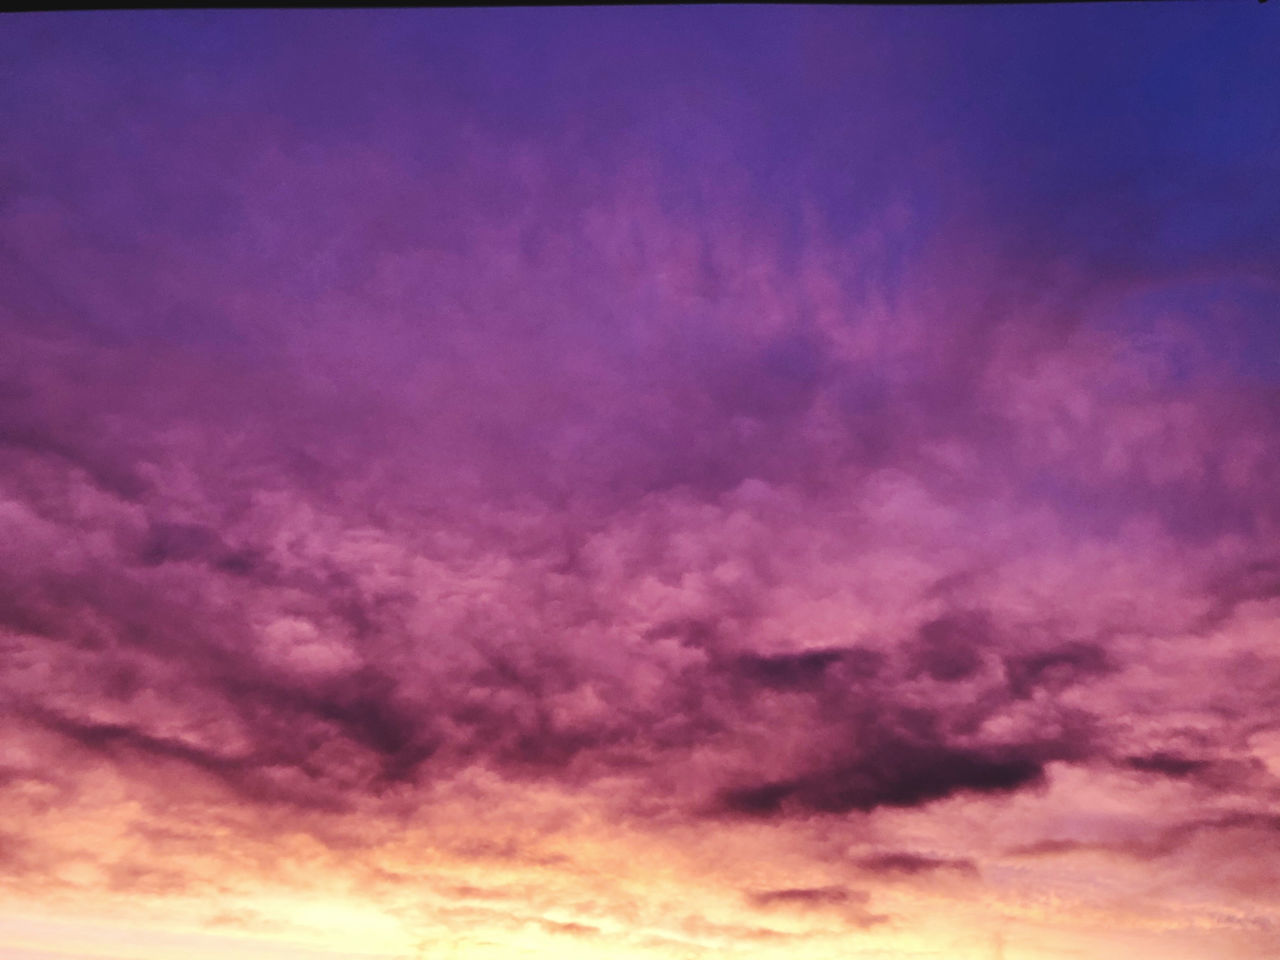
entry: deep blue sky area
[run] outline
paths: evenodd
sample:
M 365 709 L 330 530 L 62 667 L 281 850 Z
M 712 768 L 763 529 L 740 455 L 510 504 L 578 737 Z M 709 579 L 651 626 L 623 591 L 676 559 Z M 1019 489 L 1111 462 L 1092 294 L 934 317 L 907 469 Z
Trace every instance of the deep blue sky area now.
M 443 172 L 471 178 L 481 201 L 510 216 L 527 200 L 507 174 L 475 164 L 477 141 L 503 156 L 537 143 L 542 171 L 565 213 L 606 197 L 639 156 L 670 210 L 707 219 L 746 209 L 787 259 L 799 252 L 808 223 L 845 242 L 871 224 L 893 223 L 879 249 L 879 273 L 892 288 L 933 254 L 938 234 L 968 231 L 1014 261 L 1027 297 L 1051 285 L 1065 301 L 1100 281 L 1185 284 L 1201 274 L 1226 297 L 1268 303 L 1268 276 L 1277 273 L 1280 212 L 1280 25 L 1273 10 L 1247 2 L 859 8 L 743 6 L 382 11 L 212 11 L 24 14 L 6 17 L 0 44 L 8 78 L 0 97 L 9 142 L 4 170 L 9 196 L 76 197 L 81 229 L 123 245 L 142 243 L 136 229 L 230 236 L 248 214 L 234 186 L 247 164 L 276 148 L 318 167 L 342 150 L 379 150 L 425 184 Z M 438 226 L 458 216 L 448 198 L 425 191 L 412 200 Z M 1253 345 L 1259 309 L 1234 334 Z M 213 161 L 201 170 L 173 157 L 184 150 Z M 1258 329 L 1252 366 L 1271 341 Z

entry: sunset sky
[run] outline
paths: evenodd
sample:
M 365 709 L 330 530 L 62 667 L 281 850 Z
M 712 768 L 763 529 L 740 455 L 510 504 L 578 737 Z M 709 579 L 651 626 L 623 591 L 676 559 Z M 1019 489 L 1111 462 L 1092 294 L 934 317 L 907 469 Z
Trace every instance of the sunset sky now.
M 1280 3 L 1147 3 L 962 7 L 670 7 L 446 10 L 48 13 L 0 17 L 0 955 L 6 960 L 1270 960 L 1280 956 Z

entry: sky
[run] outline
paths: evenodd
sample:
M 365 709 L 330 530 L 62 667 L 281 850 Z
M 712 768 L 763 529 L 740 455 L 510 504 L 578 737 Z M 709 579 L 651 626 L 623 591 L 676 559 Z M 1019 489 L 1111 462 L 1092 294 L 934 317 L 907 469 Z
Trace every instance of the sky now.
M 624 960 L 1273 960 L 1280 938 L 1280 233 L 1280 14 L 1274 4 L 1147 3 L 943 7 L 775 6 L 5 14 L 0 24 L 0 950 L 8 960 L 513 960 L 543 957 Z

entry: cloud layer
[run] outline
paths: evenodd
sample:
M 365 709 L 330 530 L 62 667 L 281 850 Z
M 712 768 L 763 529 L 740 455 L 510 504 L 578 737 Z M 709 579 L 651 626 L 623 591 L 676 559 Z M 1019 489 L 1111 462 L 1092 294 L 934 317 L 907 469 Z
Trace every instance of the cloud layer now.
M 323 913 L 383 957 L 452 947 L 477 958 L 549 949 L 632 956 L 1035 956 L 1035 943 L 1094 956 L 1261 957 L 1277 923 L 1280 669 L 1273 642 L 1280 594 L 1280 373 L 1274 349 L 1280 251 L 1266 227 L 1278 205 L 1267 22 L 1237 10 L 1118 11 L 1041 11 L 613 10 L 25 15 L 11 22 L 0 238 L 7 263 L 0 312 L 0 874 L 52 918 L 108 916 L 120 896 L 142 903 L 130 929 L 257 935 L 281 954 L 326 946 Z M 13 940 L 12 949 L 75 949 L 71 927 Z

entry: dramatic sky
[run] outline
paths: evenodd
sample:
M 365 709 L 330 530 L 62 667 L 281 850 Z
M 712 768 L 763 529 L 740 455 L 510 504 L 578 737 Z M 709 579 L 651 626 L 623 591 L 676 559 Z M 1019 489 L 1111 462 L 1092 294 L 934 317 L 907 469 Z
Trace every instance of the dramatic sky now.
M 0 22 L 0 951 L 7 960 L 587 960 L 1273 960 L 1280 926 L 1280 7 L 1247 2 L 944 8 L 712 7 L 6 15 Z

